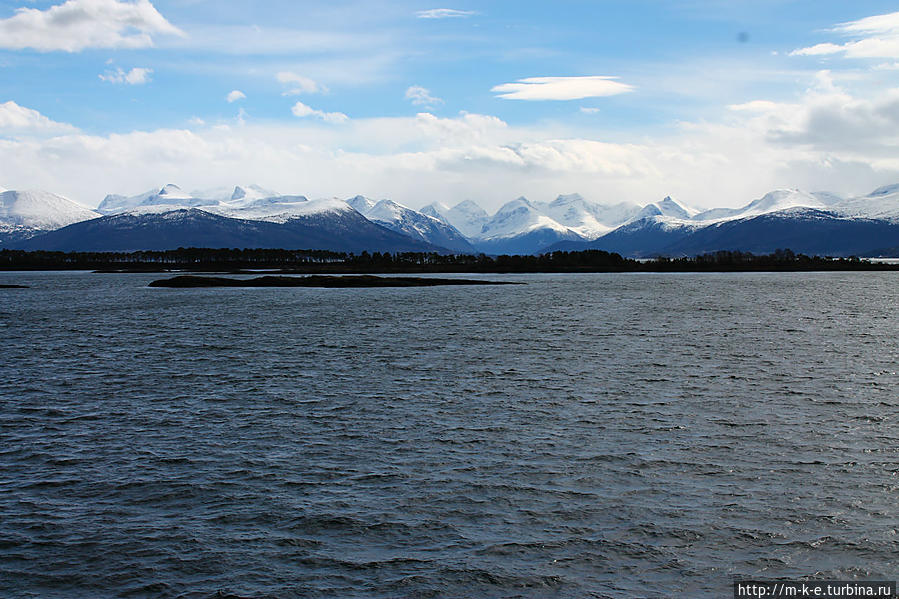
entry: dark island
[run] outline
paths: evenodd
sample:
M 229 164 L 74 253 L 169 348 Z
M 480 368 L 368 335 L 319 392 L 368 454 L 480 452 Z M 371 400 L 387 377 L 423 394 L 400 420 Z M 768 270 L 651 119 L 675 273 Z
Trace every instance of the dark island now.
M 24 285 L 8 284 L 0 284 L 0 289 L 25 289 L 29 287 Z
M 420 287 L 470 285 L 507 285 L 520 283 L 464 279 L 454 279 L 411 277 L 386 277 L 366 275 L 358 276 L 325 276 L 321 275 L 303 276 L 263 276 L 250 279 L 237 279 L 221 277 L 183 275 L 172 278 L 157 280 L 150 283 L 149 287 L 188 288 L 223 287 L 300 287 L 345 288 L 394 287 Z

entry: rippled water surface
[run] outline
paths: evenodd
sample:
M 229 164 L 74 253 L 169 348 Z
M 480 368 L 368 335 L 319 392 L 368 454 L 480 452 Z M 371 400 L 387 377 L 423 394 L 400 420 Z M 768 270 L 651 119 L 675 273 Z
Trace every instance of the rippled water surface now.
M 0 597 L 669 597 L 728 597 L 735 577 L 896 578 L 899 518 L 897 273 L 488 276 L 527 282 L 525 286 L 388 289 L 149 289 L 153 275 L 104 275 L 84 273 L 1 273 L 0 283 L 25 283 L 31 289 L 0 289 Z

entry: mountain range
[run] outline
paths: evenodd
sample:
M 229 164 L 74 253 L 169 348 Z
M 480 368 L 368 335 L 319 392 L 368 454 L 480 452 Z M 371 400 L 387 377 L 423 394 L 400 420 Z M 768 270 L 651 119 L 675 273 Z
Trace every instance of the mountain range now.
M 186 192 L 173 183 L 135 196 L 107 195 L 94 211 L 58 195 L 43 191 L 0 191 L 0 248 L 75 251 L 121 251 L 171 249 L 182 247 L 223 247 L 317 249 L 352 252 L 434 251 L 447 253 L 530 254 L 561 250 L 601 249 L 633 257 L 693 255 L 718 250 L 735 250 L 765 253 L 788 248 L 801 253 L 838 256 L 895 254 L 899 245 L 899 184 L 883 187 L 863 196 L 844 198 L 833 193 L 775 190 L 738 208 L 695 209 L 669 197 L 644 206 L 627 202 L 589 200 L 577 194 L 561 195 L 551 202 L 535 202 L 521 196 L 508 202 L 491 215 L 470 199 L 451 207 L 435 201 L 417 211 L 388 199 L 376 201 L 360 195 L 347 199 L 309 199 L 301 195 L 285 195 L 254 185 Z

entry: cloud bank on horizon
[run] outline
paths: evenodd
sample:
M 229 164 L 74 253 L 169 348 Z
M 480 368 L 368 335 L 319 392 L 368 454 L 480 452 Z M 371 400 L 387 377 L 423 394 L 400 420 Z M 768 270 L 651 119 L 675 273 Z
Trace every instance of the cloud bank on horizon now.
M 391 198 L 415 208 L 438 199 L 452 204 L 471 197 L 489 209 L 522 194 L 538 200 L 573 191 L 598 200 L 648 203 L 670 194 L 696 206 L 739 205 L 778 186 L 858 193 L 899 179 L 899 13 L 882 1 L 763 2 L 751 5 L 699 0 L 678 0 L 647 10 L 627 0 L 572 5 L 560 10 L 539 2 L 435 7 L 404 0 L 385 6 L 365 0 L 320 3 L 273 0 L 251 13 L 242 3 L 159 0 L 77 0 L 34 2 L 0 0 L 0 185 L 7 189 L 44 188 L 94 207 L 108 193 L 134 194 L 172 181 L 189 188 L 208 188 L 246 181 L 309 196 L 366 195 Z

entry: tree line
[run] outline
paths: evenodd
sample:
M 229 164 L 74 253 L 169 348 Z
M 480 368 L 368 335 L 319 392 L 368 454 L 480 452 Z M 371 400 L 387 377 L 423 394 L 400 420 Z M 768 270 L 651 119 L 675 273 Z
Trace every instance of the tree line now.
M 537 255 L 465 255 L 428 252 L 371 252 L 351 253 L 320 250 L 242 249 L 179 248 L 175 250 L 122 252 L 72 252 L 0 250 L 0 270 L 84 270 L 146 272 L 165 270 L 208 271 L 231 271 L 269 269 L 298 273 L 399 272 L 417 273 L 464 272 L 693 272 L 851 270 L 896 270 L 899 266 L 872 262 L 854 257 L 834 258 L 796 254 L 788 249 L 780 249 L 770 254 L 760 255 L 737 251 L 721 251 L 690 257 L 663 257 L 641 260 L 623 257 L 619 254 L 600 250 L 559 251 Z

